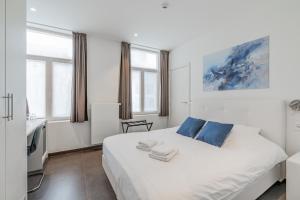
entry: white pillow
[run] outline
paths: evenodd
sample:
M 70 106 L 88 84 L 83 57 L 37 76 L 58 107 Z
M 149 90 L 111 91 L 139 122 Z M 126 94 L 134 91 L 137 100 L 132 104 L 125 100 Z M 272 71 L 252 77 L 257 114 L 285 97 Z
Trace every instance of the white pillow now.
M 242 125 L 234 125 L 231 131 L 225 141 L 222 147 L 231 147 L 236 146 L 245 145 L 245 143 L 249 143 L 252 139 L 251 138 L 259 136 L 262 130 L 259 128 Z
M 287 155 L 283 149 L 278 145 L 274 143 L 260 135 L 261 129 L 257 128 L 240 125 L 234 125 L 232 131 L 221 148 L 226 151 L 233 151 L 239 154 L 242 153 L 246 157 L 250 157 L 252 156 L 257 157 L 257 153 L 264 156 L 263 160 L 275 160 L 274 164 L 281 162 L 286 159 L 287 159 Z

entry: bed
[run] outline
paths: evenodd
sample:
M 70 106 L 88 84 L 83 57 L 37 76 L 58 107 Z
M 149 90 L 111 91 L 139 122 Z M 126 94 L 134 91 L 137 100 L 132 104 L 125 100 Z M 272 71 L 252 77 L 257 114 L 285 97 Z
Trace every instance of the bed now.
M 137 133 L 123 134 L 110 137 L 104 140 L 102 161 L 104 169 L 119 200 L 136 200 L 140 199 L 147 200 L 168 199 L 177 200 L 181 199 L 194 200 L 219 199 L 252 200 L 258 197 L 274 183 L 284 178 L 282 163 L 287 158 L 284 152 L 285 136 L 284 104 L 280 101 L 207 101 L 202 101 L 194 104 L 194 110 L 198 111 L 190 114 L 194 116 L 201 116 L 202 118 L 255 126 L 263 128 L 262 134 L 254 137 L 250 135 L 244 136 L 241 142 L 237 144 L 229 140 L 220 148 L 176 134 L 177 127 L 144 133 Z M 166 142 L 179 148 L 179 153 L 171 161 L 166 163 L 151 159 L 145 152 L 140 151 L 135 148 L 138 140 L 149 138 Z

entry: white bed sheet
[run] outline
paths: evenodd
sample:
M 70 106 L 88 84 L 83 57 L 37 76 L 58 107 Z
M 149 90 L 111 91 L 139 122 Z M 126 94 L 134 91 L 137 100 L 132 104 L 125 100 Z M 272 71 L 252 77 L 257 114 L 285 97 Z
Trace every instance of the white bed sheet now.
M 178 128 L 171 128 L 143 133 L 138 133 L 122 134 L 110 137 L 105 139 L 103 145 L 103 152 L 107 166 L 115 180 L 115 184 L 114 188 L 118 198 L 122 200 L 210 200 L 227 200 L 232 199 L 249 184 L 279 163 L 286 159 L 286 153 L 276 145 L 260 136 L 257 136 L 255 143 L 240 145 L 225 145 L 222 149 L 175 133 Z M 179 149 L 179 153 L 169 162 L 162 162 L 149 158 L 148 153 L 136 149 L 136 145 L 138 141 L 146 138 L 156 139 L 175 146 Z

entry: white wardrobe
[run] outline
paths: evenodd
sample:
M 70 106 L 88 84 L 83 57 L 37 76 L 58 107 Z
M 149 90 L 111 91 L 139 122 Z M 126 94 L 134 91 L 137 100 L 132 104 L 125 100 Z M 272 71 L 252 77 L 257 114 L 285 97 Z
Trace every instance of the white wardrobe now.
M 26 199 L 27 193 L 27 175 L 26 130 L 26 59 L 26 0 L 0 0 L 0 200 L 22 200 Z

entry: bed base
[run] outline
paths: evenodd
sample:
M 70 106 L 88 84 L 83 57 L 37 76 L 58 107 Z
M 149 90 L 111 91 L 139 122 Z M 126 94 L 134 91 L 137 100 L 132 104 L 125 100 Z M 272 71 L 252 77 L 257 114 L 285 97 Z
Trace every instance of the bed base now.
M 113 189 L 117 198 L 117 200 L 126 200 L 123 196 L 121 191 L 119 187 L 118 189 L 117 182 L 118 181 L 116 181 L 114 176 L 109 167 L 104 155 L 102 155 L 102 165 L 106 174 L 107 178 L 108 178 Z
M 278 164 L 268 172 L 261 176 L 252 183 L 247 186 L 235 197 L 232 199 L 237 200 L 254 200 L 258 198 L 259 197 L 273 185 L 277 182 L 280 181 L 280 182 L 284 180 L 283 176 L 282 175 L 282 169 L 281 165 L 283 164 Z
M 234 200 L 255 200 L 271 187 L 274 184 L 279 181 L 280 181 L 284 180 L 284 176 L 282 173 L 282 165 L 285 165 L 283 164 L 278 164 L 273 168 L 269 171 L 250 184 L 237 195 L 237 196 L 231 198 Z M 107 162 L 104 155 L 102 155 L 102 164 L 105 172 L 110 182 L 118 200 L 128 200 L 122 195 L 121 188 L 118 188 L 117 182 L 111 171 Z

